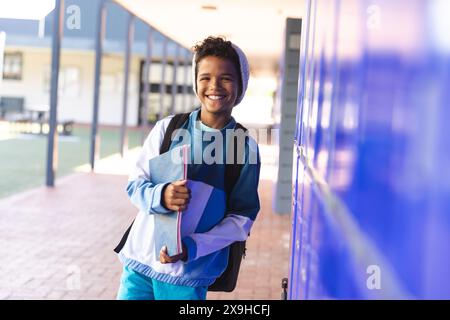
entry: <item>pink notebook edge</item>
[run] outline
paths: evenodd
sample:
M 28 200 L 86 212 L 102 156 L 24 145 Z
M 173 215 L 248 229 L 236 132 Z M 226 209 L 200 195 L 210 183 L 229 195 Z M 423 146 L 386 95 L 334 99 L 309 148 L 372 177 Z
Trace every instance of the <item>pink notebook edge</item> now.
M 181 254 L 182 252 L 181 230 L 181 219 L 182 211 L 178 209 L 177 218 L 177 248 L 178 254 Z M 184 145 L 182 150 L 183 152 L 183 179 L 186 180 L 187 178 L 187 151 L 189 147 L 188 145 Z

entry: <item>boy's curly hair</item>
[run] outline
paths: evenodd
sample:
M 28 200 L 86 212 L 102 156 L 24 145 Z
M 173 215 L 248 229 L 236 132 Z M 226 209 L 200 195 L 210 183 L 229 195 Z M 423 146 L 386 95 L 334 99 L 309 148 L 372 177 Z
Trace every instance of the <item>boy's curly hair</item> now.
M 239 57 L 237 53 L 233 47 L 231 42 L 224 39 L 226 38 L 218 37 L 214 37 L 210 36 L 192 48 L 196 54 L 195 61 L 195 81 L 197 78 L 198 70 L 198 66 L 200 61 L 207 56 L 213 56 L 217 57 L 231 61 L 236 67 L 236 72 L 238 76 L 238 98 L 242 92 L 242 87 L 241 70 L 240 66 Z

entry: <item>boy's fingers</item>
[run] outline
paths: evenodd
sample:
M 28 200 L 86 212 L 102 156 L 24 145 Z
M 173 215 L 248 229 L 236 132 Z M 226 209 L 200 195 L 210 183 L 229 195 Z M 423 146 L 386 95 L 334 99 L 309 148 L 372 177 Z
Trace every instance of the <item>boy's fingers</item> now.
M 163 247 L 160 252 L 160 262 L 164 264 L 165 263 L 174 263 L 180 255 L 177 255 L 173 257 L 170 257 L 167 252 L 167 247 Z
M 191 198 L 190 194 L 186 193 L 180 193 L 176 192 L 173 197 L 176 199 L 189 199 Z
M 161 263 L 165 263 L 169 262 L 169 258 L 170 259 L 167 253 L 167 248 L 165 245 L 162 249 L 161 247 L 160 256 L 160 261 Z
M 173 206 L 174 211 L 183 211 L 188 207 L 185 205 L 177 205 Z
M 176 205 L 172 204 L 167 206 L 168 209 L 174 211 L 184 211 L 187 207 L 187 205 Z
M 171 205 L 176 206 L 182 206 L 187 204 L 188 203 L 187 199 L 172 199 L 171 204 Z
M 189 199 L 191 198 L 191 194 L 189 193 L 182 193 L 174 191 L 171 191 L 167 194 L 168 198 L 169 199 L 173 200 L 180 199 Z
M 174 191 L 180 193 L 184 193 L 189 194 L 190 192 L 189 188 L 188 188 L 184 186 L 174 186 Z
M 186 184 L 187 180 L 178 180 L 171 183 L 175 186 L 184 186 Z

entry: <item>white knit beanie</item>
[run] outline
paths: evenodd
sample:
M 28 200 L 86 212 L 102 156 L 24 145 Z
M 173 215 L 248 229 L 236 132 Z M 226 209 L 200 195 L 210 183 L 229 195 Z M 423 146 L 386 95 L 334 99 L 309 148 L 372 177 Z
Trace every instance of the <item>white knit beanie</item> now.
M 235 44 L 231 43 L 232 46 L 239 58 L 240 71 L 242 82 L 241 94 L 236 98 L 235 106 L 239 104 L 242 100 L 245 95 L 247 89 L 249 77 L 249 66 L 248 61 L 243 51 Z M 196 53 L 195 53 L 193 57 L 192 64 L 192 69 L 193 87 L 195 95 L 198 97 L 197 91 L 196 76 Z

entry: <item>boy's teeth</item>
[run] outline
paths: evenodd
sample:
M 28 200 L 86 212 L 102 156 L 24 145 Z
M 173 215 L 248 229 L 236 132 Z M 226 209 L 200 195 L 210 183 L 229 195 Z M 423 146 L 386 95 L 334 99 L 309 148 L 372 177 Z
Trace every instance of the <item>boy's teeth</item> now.
M 211 96 L 210 94 L 209 98 L 213 100 L 218 100 L 224 97 L 222 96 Z

